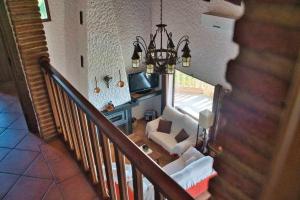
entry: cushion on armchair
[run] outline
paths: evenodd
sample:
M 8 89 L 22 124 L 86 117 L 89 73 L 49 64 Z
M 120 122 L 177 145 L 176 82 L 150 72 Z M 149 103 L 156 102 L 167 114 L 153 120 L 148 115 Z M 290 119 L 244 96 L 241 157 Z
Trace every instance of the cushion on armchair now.
M 159 132 L 167 133 L 169 134 L 171 132 L 172 122 L 173 121 L 163 120 L 161 119 L 159 122 L 159 124 L 157 130 Z
M 175 140 L 179 143 L 187 139 L 189 136 L 183 128 L 175 137 Z

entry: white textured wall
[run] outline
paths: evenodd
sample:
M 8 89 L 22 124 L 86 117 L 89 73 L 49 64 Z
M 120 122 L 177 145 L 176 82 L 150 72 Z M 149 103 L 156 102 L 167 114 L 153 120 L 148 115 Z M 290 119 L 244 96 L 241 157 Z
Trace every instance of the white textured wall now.
M 80 56 L 81 54 L 86 56 L 86 27 L 79 25 L 79 10 L 85 9 L 85 0 L 66 0 L 62 1 L 52 0 L 48 0 L 51 17 L 51 22 L 44 22 L 45 31 L 48 45 L 51 62 L 51 64 L 71 82 L 75 88 L 79 90 L 83 95 L 87 97 L 87 68 L 80 68 Z
M 123 57 L 121 47 L 117 25 L 117 18 L 115 8 L 112 0 L 105 0 L 101 1 L 95 0 L 89 0 L 87 6 L 87 31 L 88 29 L 87 42 L 88 68 L 88 93 L 89 99 L 98 109 L 102 109 L 111 100 L 116 107 L 131 100 L 127 82 L 124 88 L 120 88 L 116 86 L 119 79 L 118 71 L 121 70 L 121 76 L 125 79 L 126 75 L 125 66 Z M 109 75 L 113 77 L 110 88 L 107 88 L 103 79 L 105 75 Z M 98 94 L 94 93 L 95 84 L 94 79 L 95 75 L 99 81 L 99 86 L 102 91 Z
M 152 5 L 151 1 L 147 0 L 113 0 L 117 17 L 117 24 L 122 53 L 124 61 L 125 66 L 127 73 L 132 73 L 136 71 L 141 71 L 143 68 L 137 69 L 133 69 L 131 59 L 133 51 L 133 42 L 138 34 L 139 35 L 146 39 L 147 43 L 149 42 L 150 33 L 152 29 L 152 18 L 151 11 Z M 148 109 L 155 109 L 160 114 L 160 108 L 161 100 L 160 96 L 155 98 L 141 102 L 140 104 L 132 109 L 132 115 L 138 119 L 143 118 L 144 112 Z
M 79 14 L 81 10 L 85 14 L 86 5 L 85 0 L 64 0 L 65 8 L 65 40 L 66 50 L 65 54 L 66 58 L 66 71 L 65 76 L 72 84 L 76 88 L 86 97 L 88 97 L 88 90 L 87 83 L 88 77 L 87 75 L 88 67 L 86 59 L 87 58 L 86 45 L 86 24 L 84 21 L 83 25 L 80 25 Z M 84 67 L 82 69 L 81 64 L 80 55 L 83 55 L 85 59 L 84 63 Z
M 131 72 L 134 70 L 131 68 L 132 64 L 131 58 L 133 53 L 133 42 L 138 34 L 148 41 L 149 41 L 150 34 L 152 27 L 151 5 L 151 1 L 147 0 L 113 0 L 116 13 L 117 17 L 117 25 L 122 52 L 124 62 L 127 72 Z
M 50 57 L 50 61 L 53 66 L 60 72 L 63 74 L 66 74 L 66 66 L 65 45 L 65 34 L 64 36 L 65 29 L 64 18 L 65 16 L 64 1 L 50 0 L 48 0 L 50 11 L 51 17 L 51 21 L 49 22 L 45 22 L 43 23 L 47 41 Z
M 186 34 L 190 36 L 190 46 L 192 58 L 192 64 L 190 68 L 183 68 L 178 65 L 178 69 L 179 69 L 189 74 L 192 74 L 196 77 L 202 80 L 215 85 L 220 84 L 226 87 L 230 87 L 230 86 L 225 79 L 226 66 L 228 61 L 236 56 L 238 52 L 238 47 L 232 41 L 233 30 L 229 32 L 226 32 L 218 30 L 213 30 L 201 25 L 201 14 L 212 10 L 216 11 L 223 7 L 219 2 L 213 1 L 210 3 L 197 0 L 186 0 L 183 4 L 182 0 L 174 0 L 170 1 L 163 1 L 163 22 L 168 24 L 167 30 L 173 32 L 174 41 L 176 44 L 182 35 Z M 154 24 L 159 23 L 160 4 L 160 0 L 153 0 L 152 9 L 152 23 Z M 234 6 L 233 9 L 224 9 L 231 11 L 236 12 Z
M 161 96 L 156 96 L 156 97 L 142 101 L 138 106 L 134 107 L 133 106 L 132 113 L 133 117 L 135 117 L 137 119 L 142 119 L 144 116 L 144 112 L 147 110 L 154 109 L 157 113 L 159 116 L 161 113 Z

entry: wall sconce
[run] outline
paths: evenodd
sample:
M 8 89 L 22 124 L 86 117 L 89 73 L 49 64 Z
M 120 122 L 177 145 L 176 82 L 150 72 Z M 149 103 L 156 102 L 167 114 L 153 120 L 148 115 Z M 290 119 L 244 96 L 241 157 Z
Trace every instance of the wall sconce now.
M 112 77 L 108 75 L 106 75 L 103 80 L 104 80 L 107 86 L 108 89 L 109 87 L 109 85 L 112 80 Z
M 98 86 L 98 81 L 96 77 L 95 78 L 95 84 L 94 93 L 96 94 L 100 93 L 101 90 L 100 89 Z

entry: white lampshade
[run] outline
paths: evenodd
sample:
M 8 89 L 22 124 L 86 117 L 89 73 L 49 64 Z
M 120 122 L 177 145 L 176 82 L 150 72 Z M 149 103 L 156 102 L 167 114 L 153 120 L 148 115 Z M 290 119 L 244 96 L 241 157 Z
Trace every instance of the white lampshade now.
M 209 110 L 203 110 L 205 111 L 201 111 L 199 114 L 199 123 L 200 127 L 205 128 L 203 129 L 207 129 L 209 128 L 213 125 L 214 121 L 214 114 Z

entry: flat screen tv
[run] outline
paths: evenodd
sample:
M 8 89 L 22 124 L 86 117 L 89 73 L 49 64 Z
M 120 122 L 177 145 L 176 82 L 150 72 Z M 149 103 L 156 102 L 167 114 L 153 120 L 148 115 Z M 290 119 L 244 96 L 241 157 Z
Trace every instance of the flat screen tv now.
M 157 74 L 146 75 L 146 73 L 144 72 L 139 72 L 137 73 L 129 74 L 128 77 L 129 84 L 129 88 L 131 93 L 145 93 L 156 87 L 158 87 L 159 83 L 159 75 Z

